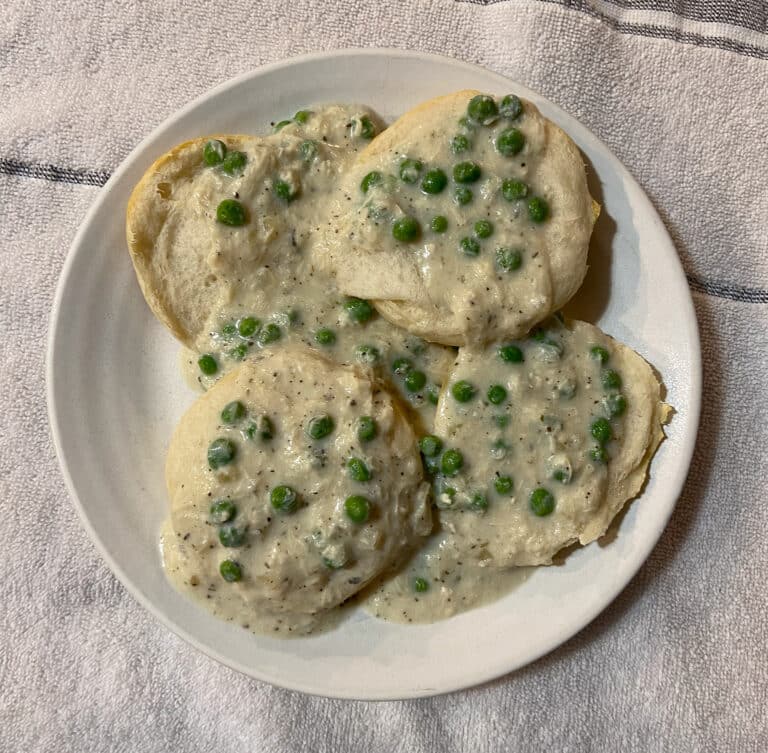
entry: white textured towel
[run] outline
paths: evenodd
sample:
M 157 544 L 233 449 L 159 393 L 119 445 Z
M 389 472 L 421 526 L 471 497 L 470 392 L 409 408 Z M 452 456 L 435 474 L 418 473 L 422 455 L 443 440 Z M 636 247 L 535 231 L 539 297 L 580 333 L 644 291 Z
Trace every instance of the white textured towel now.
M 427 751 L 711 751 L 764 753 L 768 748 L 768 544 L 768 477 L 765 464 L 768 415 L 768 43 L 765 2 L 716 0 L 523 0 L 516 2 L 258 0 L 133 2 L 10 0 L 0 17 L 0 498 L 0 751 Z M 351 703 L 307 697 L 255 682 L 217 664 L 166 631 L 136 604 L 102 562 L 81 527 L 60 476 L 47 428 L 43 367 L 47 320 L 58 274 L 75 231 L 106 178 L 145 134 L 172 112 L 212 86 L 256 66 L 302 52 L 352 46 L 392 46 L 442 53 L 489 67 L 537 90 L 579 118 L 604 140 L 642 183 L 671 231 L 690 279 L 703 340 L 705 396 L 699 441 L 687 485 L 667 530 L 644 568 L 614 604 L 582 633 L 543 660 L 485 687 L 434 699 L 384 704 Z

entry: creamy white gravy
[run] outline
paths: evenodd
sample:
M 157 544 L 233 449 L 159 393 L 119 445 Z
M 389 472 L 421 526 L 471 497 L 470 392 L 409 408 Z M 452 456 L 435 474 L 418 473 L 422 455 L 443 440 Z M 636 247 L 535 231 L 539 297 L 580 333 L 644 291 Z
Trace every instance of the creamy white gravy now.
M 398 623 L 428 623 L 441 620 L 499 599 L 523 583 L 531 574 L 533 568 L 521 567 L 491 570 L 473 563 L 460 543 L 447 531 L 437 530 L 411 558 L 392 571 L 384 574 L 356 597 L 355 601 L 374 616 Z
M 467 119 L 476 98 L 453 96 L 404 117 L 358 160 L 343 182 L 338 201 L 341 224 L 327 235 L 317 262 L 333 270 L 342 292 L 376 298 L 384 315 L 431 340 L 450 344 L 481 343 L 503 336 L 520 336 L 554 309 L 561 287 L 571 287 L 550 264 L 550 257 L 574 245 L 566 277 L 583 275 L 592 216 L 582 163 L 576 152 L 561 148 L 560 137 L 532 105 L 518 101 L 512 113 L 485 97 L 496 113 L 485 126 Z M 552 168 L 581 179 L 564 191 L 549 179 Z M 553 243 L 553 233 L 562 231 L 566 238 Z
M 431 516 L 414 434 L 388 392 L 357 369 L 336 364 L 307 349 L 291 347 L 247 361 L 194 404 L 181 420 L 169 449 L 165 475 L 171 499 L 171 530 L 166 529 L 163 541 L 166 569 L 170 576 L 224 619 L 250 624 L 254 629 L 293 633 L 310 631 L 319 616 L 343 602 L 379 573 L 408 555 L 414 544 L 431 530 Z M 376 429 L 369 436 L 361 434 L 361 421 L 371 420 Z
M 379 120 L 370 110 L 335 105 L 313 109 L 303 124 L 292 122 L 268 138 L 277 151 L 263 150 L 247 163 L 242 175 L 229 178 L 212 169 L 200 176 L 190 202 L 211 207 L 225 195 L 235 197 L 250 209 L 251 223 L 240 229 L 211 223 L 209 266 L 223 290 L 192 350 L 181 355 L 186 379 L 204 390 L 249 356 L 292 343 L 303 343 L 342 363 L 356 363 L 369 368 L 398 392 L 423 430 L 430 431 L 440 388 L 455 354 L 451 349 L 429 343 L 384 320 L 367 301 L 353 301 L 337 292 L 332 278 L 318 269 L 310 251 L 322 228 L 333 225 L 328 200 L 357 151 L 367 145 L 360 123 L 379 131 Z M 264 176 L 277 173 L 297 196 L 277 207 Z M 215 360 L 215 373 L 206 375 L 198 364 L 201 354 Z M 279 161 L 266 170 L 258 160 Z
M 431 622 L 498 598 L 527 577 L 529 569 L 507 565 L 527 564 L 526 558 L 501 553 L 501 562 L 494 562 L 493 537 L 475 528 L 477 520 L 492 524 L 504 504 L 526 513 L 526 497 L 537 483 L 551 487 L 553 468 L 569 468 L 569 487 L 557 488 L 558 515 L 570 508 L 567 500 L 599 495 L 604 485 L 604 470 L 584 460 L 588 419 L 601 411 L 585 370 L 590 362 L 565 356 L 554 375 L 545 343 L 521 344 L 527 363 L 515 373 L 508 365 L 469 354 L 456 363 L 451 380 L 472 379 L 484 393 L 467 407 L 450 404 L 448 375 L 457 353 L 453 348 L 428 343 L 383 319 L 361 302 L 337 294 L 334 281 L 313 262 L 312 249 L 324 226 L 339 219 L 327 216 L 328 200 L 357 149 L 365 145 L 362 122 L 377 123 L 370 111 L 335 107 L 315 108 L 305 124 L 290 123 L 271 138 L 281 146 L 281 178 L 297 195 L 278 213 L 259 215 L 261 183 L 249 182 L 248 174 L 226 188 L 250 206 L 259 224 L 248 236 L 252 254 L 245 259 L 230 228 L 213 227 L 211 270 L 233 281 L 192 349 L 181 352 L 183 370 L 189 382 L 204 391 L 249 357 L 294 345 L 306 345 L 340 363 L 357 363 L 391 386 L 409 408 L 418 435 L 437 433 L 447 448 L 460 448 L 467 462 L 462 474 L 449 478 L 437 471 L 434 482 L 441 521 L 426 545 L 406 561 L 387 568 L 385 574 L 356 599 L 377 617 L 402 622 Z M 166 570 L 179 589 L 209 606 L 219 616 L 260 632 L 303 633 L 323 627 L 316 613 L 268 614 L 259 599 L 243 598 L 244 584 L 225 584 L 218 575 L 221 555 L 206 547 L 212 533 L 200 506 L 185 530 L 178 518 L 185 505 L 174 501 L 175 513 L 163 533 Z M 536 229 L 516 220 L 516 211 L 501 220 L 497 210 L 499 179 L 491 177 L 472 187 L 485 201 L 465 209 L 446 200 L 428 211 L 447 215 L 451 236 L 457 243 L 471 233 L 474 220 L 492 219 L 495 235 L 485 250 L 503 243 L 524 247 L 523 265 L 511 274 L 529 292 L 521 298 L 520 322 L 543 310 L 539 292 L 549 285 L 537 254 Z M 467 276 L 459 267 L 480 268 L 507 287 L 509 277 L 498 269 L 490 251 L 470 260 L 457 255 L 440 274 L 427 264 L 421 268 L 431 287 L 455 289 Z M 546 519 L 513 523 L 516 531 L 529 531 L 538 543 L 530 549 L 542 563 L 556 540 L 546 530 Z M 504 384 L 512 399 L 497 407 L 482 398 L 491 383 Z M 391 197 L 376 189 L 366 200 L 369 208 L 385 207 L 388 213 L 401 211 Z M 204 487 L 206 498 L 225 498 L 232 493 L 225 477 Z M 514 476 L 514 494 L 498 495 L 492 483 L 501 474 Z M 536 129 L 527 125 L 527 160 L 541 147 Z M 195 197 L 208 203 L 217 199 L 215 181 Z M 447 304 L 463 311 L 470 303 L 458 290 Z M 311 152 L 312 169 L 302 172 L 292 166 Z M 204 355 L 215 361 L 215 373 L 203 373 L 200 360 Z M 504 296 L 487 291 L 490 307 L 503 306 Z M 478 510 L 472 501 L 478 492 L 484 493 L 488 509 Z M 483 154 L 491 147 L 499 129 L 490 128 Z M 188 543 L 187 533 L 199 539 L 197 550 Z M 416 197 L 411 203 L 420 213 L 427 211 Z M 394 171 L 401 156 L 387 155 Z M 514 174 L 526 178 L 526 167 L 518 165 Z M 495 416 L 511 419 L 502 427 Z M 429 256 L 429 242 L 418 254 Z M 416 579 L 422 579 L 426 587 L 415 588 Z M 439 394 L 441 409 L 435 422 Z
M 547 564 L 560 549 L 577 541 L 601 519 L 605 529 L 616 511 L 608 497 L 608 464 L 618 451 L 625 433 L 626 399 L 621 391 L 622 380 L 631 383 L 634 374 L 615 371 L 614 341 L 593 326 L 578 321 L 566 326 L 553 317 L 523 340 L 502 342 L 481 350 L 462 349 L 441 398 L 434 430 L 444 443 L 441 454 L 431 459 L 435 468 L 435 491 L 442 527 L 453 535 L 466 560 L 488 567 Z M 461 468 L 453 473 L 456 462 L 445 464 L 450 452 L 459 452 Z
M 305 124 L 290 124 L 269 138 L 277 148 L 279 164 L 262 165 L 258 160 L 275 161 L 274 152 L 252 150 L 242 175 L 227 179 L 213 169 L 204 174 L 189 199 L 199 213 L 226 196 L 236 196 L 249 210 L 251 220 L 245 230 L 212 224 L 208 262 L 221 290 L 219 303 L 211 310 L 205 330 L 196 340 L 194 349 L 183 349 L 179 360 L 188 383 L 205 391 L 249 359 L 305 345 L 339 363 L 352 363 L 394 388 L 418 433 L 431 432 L 438 395 L 455 355 L 454 349 L 430 344 L 387 322 L 366 301 L 352 301 L 338 294 L 329 278 L 314 268 L 307 250 L 320 223 L 328 221 L 323 196 L 329 194 L 354 152 L 368 141 L 360 134 L 360 122 L 377 123 L 376 116 L 363 110 L 335 106 L 315 109 Z M 328 571 L 322 565 L 303 586 L 307 608 L 277 612 L 269 607 L 270 598 L 277 603 L 286 599 L 284 590 L 262 599 L 258 587 L 265 579 L 253 572 L 261 538 L 231 552 L 221 546 L 208 512 L 211 500 L 233 500 L 250 533 L 264 531 L 265 488 L 256 501 L 258 469 L 250 459 L 250 444 L 246 442 L 248 468 L 233 476 L 228 472 L 208 478 L 204 466 L 202 480 L 185 467 L 184 490 L 172 500 L 173 512 L 161 535 L 165 570 L 179 589 L 221 617 L 255 631 L 283 635 L 307 634 L 335 624 L 325 608 L 312 607 L 310 596 L 320 583 L 328 600 L 339 589 L 326 582 Z M 289 580 L 296 585 L 303 579 L 296 574 L 318 553 L 319 542 L 327 541 L 328 555 L 341 556 L 339 537 L 344 530 L 366 543 L 368 527 L 355 531 L 343 517 L 331 526 L 302 512 L 290 520 L 301 525 L 300 544 Z M 374 486 L 380 494 L 397 486 L 403 461 L 386 464 L 350 445 L 344 453 L 359 456 L 375 471 Z M 264 176 L 277 172 L 290 185 L 296 185 L 297 196 L 275 212 L 273 199 L 264 189 Z M 227 554 L 236 555 L 247 576 L 235 583 L 225 582 L 218 570 Z M 352 592 L 370 578 L 370 573 L 345 572 L 339 576 Z M 349 482 L 341 460 L 330 469 L 306 469 L 307 480 L 330 472 Z M 370 542 L 374 551 L 389 547 L 396 528 L 375 534 Z M 273 443 L 271 464 L 293 463 L 277 439 Z M 312 143 L 310 167 L 294 164 L 303 159 L 305 143 Z M 416 520 L 421 520 L 424 496 L 411 500 Z M 215 373 L 205 373 L 203 357 L 215 363 Z M 243 426 L 234 427 L 235 440 L 240 442 Z M 209 421 L 223 406 L 217 406 L 206 414 Z M 281 556 L 280 567 L 289 571 L 287 557 Z M 424 524 L 416 522 L 414 530 L 422 536 Z M 221 426 L 218 433 L 228 437 L 232 430 Z M 382 556 L 380 567 L 390 567 L 393 563 Z M 336 388 L 328 373 L 328 392 Z M 297 403 L 291 410 L 297 413 L 306 407 Z M 231 396 L 248 404 L 245 395 Z M 238 229 L 245 234 L 238 246 Z M 203 458 L 201 446 L 193 451 Z M 342 547 L 351 552 L 349 540 Z

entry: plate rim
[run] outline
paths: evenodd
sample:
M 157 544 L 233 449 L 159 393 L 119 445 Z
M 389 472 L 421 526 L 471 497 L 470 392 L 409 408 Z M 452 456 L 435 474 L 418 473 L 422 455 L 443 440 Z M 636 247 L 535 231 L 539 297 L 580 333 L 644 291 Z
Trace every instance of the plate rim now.
M 608 146 L 585 125 L 550 99 L 507 76 L 479 65 L 445 55 L 397 48 L 376 47 L 358 48 L 353 47 L 314 52 L 286 58 L 253 68 L 208 89 L 163 119 L 124 158 L 101 189 L 82 220 L 66 254 L 56 286 L 49 318 L 45 360 L 46 401 L 50 429 L 58 463 L 68 493 L 86 532 L 107 566 L 127 591 L 151 616 L 184 641 L 214 660 L 248 677 L 279 687 L 320 697 L 369 701 L 400 700 L 441 695 L 484 684 L 512 673 L 534 662 L 570 640 L 598 617 L 633 580 L 657 544 L 673 513 L 685 484 L 695 448 L 701 410 L 702 374 L 700 333 L 692 296 L 677 248 L 658 212 L 639 183 Z M 561 115 L 576 122 L 611 160 L 623 182 L 634 190 L 634 198 L 642 204 L 647 216 L 652 217 L 674 251 L 674 263 L 664 273 L 676 277 L 688 294 L 679 304 L 683 314 L 692 324 L 694 338 L 690 344 L 689 433 L 681 448 L 681 460 L 685 470 L 668 493 L 673 500 L 664 514 L 656 519 L 653 534 L 647 537 L 626 577 L 601 592 L 600 605 L 593 613 L 571 624 L 548 645 L 532 653 L 523 660 L 470 676 L 441 688 L 412 689 L 364 695 L 346 690 L 290 683 L 224 656 L 216 648 L 201 642 L 159 609 L 125 573 L 93 526 L 79 497 L 66 460 L 55 394 L 55 350 L 58 330 L 62 325 L 60 311 L 65 292 L 69 284 L 77 250 L 115 185 L 129 169 L 150 142 L 208 99 L 261 75 L 313 61 L 357 56 L 370 57 L 385 56 L 417 61 L 426 60 L 492 76 L 509 83 L 524 96 L 531 94 L 542 99 Z

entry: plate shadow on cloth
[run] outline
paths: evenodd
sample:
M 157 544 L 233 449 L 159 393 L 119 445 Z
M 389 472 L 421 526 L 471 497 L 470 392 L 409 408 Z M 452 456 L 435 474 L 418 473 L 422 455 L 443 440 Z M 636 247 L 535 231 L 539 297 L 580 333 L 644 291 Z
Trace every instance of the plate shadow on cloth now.
M 588 158 L 582 153 L 587 173 L 587 181 L 590 194 L 601 206 L 600 214 L 595 224 L 589 247 L 588 268 L 583 284 L 575 295 L 563 308 L 564 314 L 570 318 L 583 320 L 595 324 L 607 307 L 611 292 L 611 275 L 612 249 L 617 226 L 613 218 L 607 213 L 600 179 Z

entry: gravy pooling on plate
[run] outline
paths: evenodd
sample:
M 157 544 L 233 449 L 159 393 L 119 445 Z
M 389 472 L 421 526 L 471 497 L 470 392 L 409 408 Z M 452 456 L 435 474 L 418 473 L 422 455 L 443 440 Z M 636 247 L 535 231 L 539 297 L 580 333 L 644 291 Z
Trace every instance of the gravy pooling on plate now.
M 187 141 L 159 159 L 139 183 L 129 203 L 127 235 L 139 282 L 152 310 L 183 344 L 182 363 L 188 382 L 207 391 L 188 412 L 174 435 L 166 469 L 172 511 L 162 536 L 166 572 L 176 586 L 221 616 L 262 633 L 301 634 L 317 629 L 324 614 L 365 587 L 357 598 L 374 615 L 400 622 L 432 622 L 493 600 L 526 578 L 529 564 L 547 564 L 558 550 L 575 540 L 586 543 L 601 535 L 616 512 L 640 489 L 665 416 L 657 381 L 643 359 L 589 325 L 552 320 L 526 337 L 526 330 L 572 296 L 586 270 L 586 245 L 595 217 L 578 152 L 565 134 L 514 95 L 499 99 L 462 91 L 419 107 L 378 138 L 382 123 L 368 107 L 330 105 L 300 111 L 268 136 L 223 136 Z M 427 494 L 411 431 L 420 439 L 422 462 L 432 480 L 433 534 Z M 426 298 L 393 295 L 393 285 L 412 286 L 415 278 Z M 314 437 L 311 427 L 317 416 L 329 418 L 328 432 Z M 601 381 L 606 372 L 627 383 L 623 393 Z M 322 401 L 337 408 L 337 414 L 309 415 Z M 350 484 L 374 495 L 350 493 Z
M 525 566 L 550 564 L 556 554 L 572 543 L 587 544 L 602 536 L 624 503 L 640 491 L 651 458 L 663 436 L 662 427 L 669 409 L 660 399 L 660 385 L 650 366 L 636 353 L 585 322 L 562 322 L 555 316 L 521 340 L 505 340 L 484 348 L 461 348 L 439 402 L 434 435 L 422 436 L 420 444 L 426 467 L 433 479 L 433 498 L 437 508 L 436 533 L 402 568 L 372 588 L 363 605 L 377 616 L 403 622 L 423 622 L 454 614 L 496 598 L 531 573 Z

